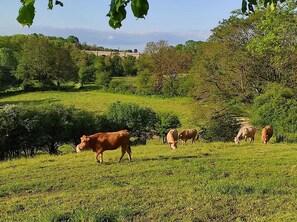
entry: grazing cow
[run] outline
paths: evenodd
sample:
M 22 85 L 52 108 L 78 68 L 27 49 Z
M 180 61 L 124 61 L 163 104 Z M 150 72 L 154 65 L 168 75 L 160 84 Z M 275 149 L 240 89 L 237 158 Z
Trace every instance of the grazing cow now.
M 171 129 L 167 134 L 167 142 L 172 149 L 177 149 L 178 135 L 178 131 L 175 129 Z
M 120 147 L 120 145 L 122 149 L 122 153 L 119 162 L 121 161 L 125 153 L 127 152 L 129 161 L 131 161 L 130 135 L 128 131 L 126 130 L 120 130 L 122 131 L 112 132 L 101 132 L 91 135 L 88 136 L 84 135 L 79 139 L 81 139 L 81 143 L 76 146 L 76 151 L 79 152 L 83 149 L 87 148 L 92 149 L 95 153 L 96 151 L 96 158 L 97 162 L 102 163 L 103 163 L 103 152 L 106 150 L 114 150 Z M 100 159 L 98 161 L 98 157 L 99 155 Z
M 191 145 L 192 144 L 196 142 L 194 141 L 198 139 L 198 134 L 196 129 L 189 129 L 182 131 L 179 135 L 179 139 L 183 140 L 182 141 L 183 146 L 185 143 L 186 145 L 186 143 L 188 139 L 192 139 Z
M 262 142 L 263 144 L 267 144 L 272 136 L 273 134 L 273 130 L 272 126 L 268 125 L 269 126 L 265 126 L 262 130 Z
M 234 142 L 237 144 L 243 139 L 247 140 L 247 138 L 250 138 L 250 142 L 251 144 L 254 140 L 255 135 L 256 131 L 256 128 L 254 126 L 248 125 L 244 125 L 246 126 L 242 126 L 239 131 L 237 135 L 234 139 Z

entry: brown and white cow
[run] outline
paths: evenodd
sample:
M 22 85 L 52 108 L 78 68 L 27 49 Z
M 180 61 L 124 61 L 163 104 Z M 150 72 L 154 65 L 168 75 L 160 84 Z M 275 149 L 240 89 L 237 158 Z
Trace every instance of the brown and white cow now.
M 187 140 L 191 139 L 192 140 L 191 144 L 195 143 L 195 140 L 199 139 L 198 138 L 198 134 L 196 129 L 189 129 L 182 131 L 179 135 L 179 139 L 183 140 L 182 141 L 183 146 L 185 143 L 186 145 Z
M 250 138 L 250 142 L 251 144 L 254 140 L 255 135 L 256 131 L 256 128 L 253 126 L 249 125 L 245 125 L 241 127 L 237 135 L 234 139 L 234 141 L 237 145 L 241 140 L 245 139 L 246 142 L 247 138 Z
M 96 158 L 97 162 L 102 163 L 103 163 L 103 152 L 106 150 L 114 150 L 120 147 L 122 148 L 122 153 L 119 162 L 121 161 L 125 153 L 127 152 L 129 161 L 131 161 L 130 135 L 128 131 L 126 130 L 120 130 L 122 131 L 112 132 L 101 132 L 91 135 L 88 136 L 84 135 L 79 139 L 81 139 L 81 143 L 76 146 L 76 152 L 80 152 L 83 149 L 87 148 L 92 149 L 95 153 L 96 151 Z M 99 155 L 100 159 L 98 161 L 98 157 Z
M 175 129 L 171 129 L 167 134 L 167 142 L 172 149 L 177 149 L 178 135 L 178 131 Z
M 267 144 L 272 136 L 273 134 L 273 130 L 272 126 L 268 125 L 269 126 L 265 126 L 262 130 L 262 142 L 263 144 Z

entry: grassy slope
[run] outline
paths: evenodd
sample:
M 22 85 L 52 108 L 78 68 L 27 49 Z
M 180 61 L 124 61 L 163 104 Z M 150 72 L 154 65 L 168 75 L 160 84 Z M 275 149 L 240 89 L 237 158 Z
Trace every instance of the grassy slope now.
M 179 116 L 182 123 L 185 127 L 193 127 L 192 120 L 193 115 L 192 114 L 194 109 L 193 104 L 195 103 L 193 99 L 187 98 L 166 98 L 130 95 L 123 95 L 119 94 L 105 93 L 99 91 L 95 91 L 77 92 L 59 92 L 55 91 L 45 92 L 38 92 L 28 93 L 17 95 L 7 96 L 3 98 L 0 98 L 0 106 L 6 104 L 14 104 L 37 105 L 47 103 L 60 103 L 68 106 L 73 105 L 77 108 L 95 112 L 102 113 L 107 109 L 108 105 L 114 102 L 119 101 L 133 103 L 137 104 L 144 107 L 151 107 L 154 111 L 159 112 L 171 112 Z
M 41 155 L 31 159 L 19 159 L 0 163 L 0 221 L 49 221 L 54 218 L 72 218 L 80 222 L 82 217 L 88 221 L 93 221 L 97 218 L 124 221 L 173 221 L 177 220 L 194 221 L 296 221 L 297 165 L 297 144 L 269 144 L 265 146 L 260 144 L 258 135 L 255 144 L 251 145 L 244 142 L 238 146 L 232 143 L 199 143 L 195 145 L 179 146 L 178 150 L 172 151 L 158 140 L 150 141 L 148 145 L 132 147 L 133 155 L 133 162 L 129 163 L 126 158 L 121 164 L 116 163 L 120 155 L 120 150 L 105 152 L 104 157 L 105 164 L 98 166 L 91 151 L 75 154 L 72 149 L 66 148 L 66 154 L 57 156 Z M 0 99 L 0 105 L 8 103 L 23 103 L 29 105 L 36 105 L 48 102 L 57 102 L 67 105 L 74 105 L 78 108 L 101 113 L 105 111 L 109 103 L 118 100 L 137 103 L 143 106 L 151 107 L 157 111 L 172 111 L 179 115 L 185 127 L 191 126 L 190 118 L 192 111 L 192 100 L 183 98 L 169 99 L 109 94 L 93 91 L 88 92 L 49 92 L 21 94 Z
M 105 164 L 101 165 L 97 164 L 91 151 L 86 151 L 78 154 L 71 152 L 57 156 L 41 155 L 31 159 L 22 159 L 4 162 L 0 164 L 1 175 L 0 180 L 0 221 L 47 221 L 58 215 L 63 215 L 67 212 L 71 214 L 79 214 L 80 218 L 101 217 L 123 221 L 173 221 L 177 220 L 194 221 L 296 221 L 297 165 L 296 166 L 297 150 L 296 144 L 274 144 L 264 145 L 257 143 L 252 145 L 245 143 L 238 145 L 230 143 L 198 143 L 194 145 L 181 146 L 175 151 L 170 150 L 167 145 L 161 144 L 161 141 L 151 141 L 149 145 L 133 147 L 133 161 L 129 163 L 126 156 L 121 164 L 116 163 L 120 155 L 120 150 L 105 152 L 104 157 Z

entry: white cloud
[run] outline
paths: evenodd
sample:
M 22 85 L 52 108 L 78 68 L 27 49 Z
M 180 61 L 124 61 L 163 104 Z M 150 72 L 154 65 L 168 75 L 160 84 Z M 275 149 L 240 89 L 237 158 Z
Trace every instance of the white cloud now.
M 54 27 L 49 26 L 43 27 L 39 26 L 35 26 L 30 28 L 17 28 L 15 32 L 9 33 L 6 35 L 19 34 L 17 33 L 29 34 L 33 33 L 42 34 L 48 36 L 54 36 L 66 38 L 71 35 L 73 35 L 79 38 L 80 42 L 84 42 L 91 45 L 95 44 L 106 48 L 123 49 L 137 49 L 142 52 L 148 42 L 155 42 L 160 40 L 164 40 L 168 41 L 170 45 L 183 44 L 188 40 L 201 41 L 206 41 L 211 33 L 210 31 L 196 30 L 184 30 L 166 31 L 154 30 L 139 32 L 130 32 L 118 30 L 111 30 L 103 31 L 90 29 L 76 28 Z

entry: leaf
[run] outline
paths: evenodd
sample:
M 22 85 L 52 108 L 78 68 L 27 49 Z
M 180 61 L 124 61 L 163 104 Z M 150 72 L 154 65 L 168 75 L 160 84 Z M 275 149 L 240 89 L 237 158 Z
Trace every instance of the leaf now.
M 110 17 L 109 24 L 112 28 L 117 29 L 115 28 L 119 28 L 123 25 L 121 23 L 126 17 L 126 12 L 125 8 L 127 4 L 128 1 L 129 3 L 129 0 L 112 0 L 110 6 L 110 10 L 108 14 L 106 15 Z
M 33 4 L 34 6 L 35 0 L 21 0 L 21 3 L 26 6 L 31 5 L 29 4 Z
M 271 3 L 271 0 L 264 0 L 264 6 L 267 7 L 268 3 Z
M 248 0 L 249 3 L 255 5 L 257 5 L 257 0 Z
M 248 7 L 249 11 L 254 12 L 254 8 L 252 4 L 250 3 L 249 2 Z
M 247 4 L 246 0 L 242 0 L 242 12 L 245 13 L 246 13 L 247 9 Z
M 35 10 L 34 3 L 36 2 L 32 1 L 31 0 L 31 4 L 26 5 L 26 4 L 22 6 L 19 10 L 19 14 L 17 18 L 17 21 L 24 26 L 26 25 L 31 26 L 33 23 L 34 18 L 35 14 Z
M 52 9 L 53 7 L 53 0 L 49 0 L 48 5 L 48 9 Z
M 143 18 L 147 15 L 149 7 L 149 4 L 147 0 L 132 0 L 131 6 L 134 16 L 138 18 Z
M 59 6 L 63 7 L 63 3 L 60 1 L 56 0 L 55 3 L 55 5 L 61 5 Z

